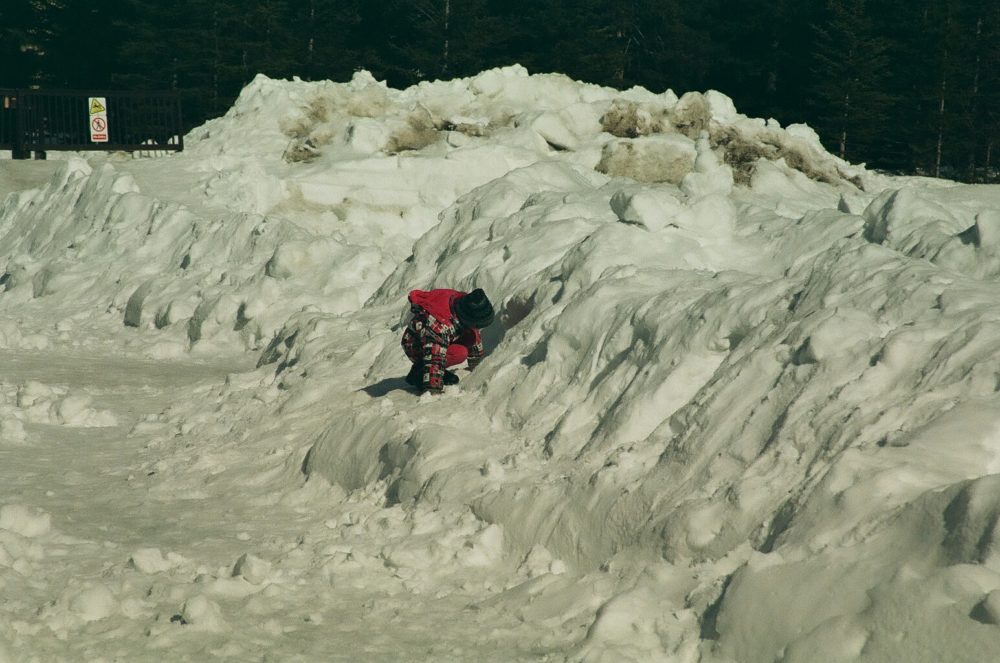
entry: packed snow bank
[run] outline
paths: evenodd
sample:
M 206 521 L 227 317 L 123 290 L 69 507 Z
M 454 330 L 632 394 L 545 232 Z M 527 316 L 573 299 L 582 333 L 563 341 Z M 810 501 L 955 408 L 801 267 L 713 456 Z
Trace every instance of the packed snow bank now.
M 927 540 L 928 523 L 899 524 L 896 512 L 925 513 L 934 496 L 995 473 L 1000 464 L 994 419 L 971 413 L 993 410 L 1000 373 L 1000 330 L 993 329 L 992 283 L 976 281 L 871 244 L 865 217 L 819 209 L 791 222 L 772 216 L 762 224 L 759 211 L 710 195 L 700 199 L 656 187 L 643 194 L 675 200 L 657 207 L 669 220 L 640 224 L 621 221 L 623 190 L 571 165 L 538 164 L 495 181 L 460 199 L 375 295 L 362 328 L 375 330 L 356 358 L 338 368 L 362 381 L 404 371 L 395 335 L 376 331 L 397 318 L 407 288 L 440 284 L 477 285 L 497 294 L 501 323 L 486 337 L 495 347 L 489 360 L 454 393 L 420 404 L 423 422 L 382 408 L 337 418 L 314 442 L 303 468 L 353 489 L 384 479 L 389 502 L 468 503 L 481 518 L 501 524 L 518 551 L 540 544 L 581 571 L 606 566 L 612 558 L 645 554 L 663 558 L 676 568 L 699 567 L 713 580 L 680 602 L 656 606 L 656 592 L 629 607 L 631 614 L 647 612 L 651 632 L 675 609 L 691 610 L 706 654 L 769 661 L 783 649 L 850 660 L 866 647 L 890 647 L 894 627 L 886 612 L 895 601 L 936 605 L 937 581 L 893 589 L 900 566 L 919 559 L 925 578 L 940 578 L 956 611 L 915 610 L 914 624 L 948 619 L 957 640 L 942 647 L 968 661 L 991 651 L 982 628 L 988 597 L 1000 577 L 991 565 L 980 566 L 981 581 L 954 588 L 948 581 L 948 536 Z M 307 315 L 290 323 L 271 346 L 279 377 L 293 393 L 307 384 L 292 373 L 334 378 L 319 358 L 332 354 L 333 322 Z M 588 652 L 618 652 L 616 634 L 607 642 L 598 621 L 587 644 Z M 825 595 L 842 581 L 855 589 L 831 605 Z M 892 542 L 909 537 L 924 542 L 891 557 Z M 788 604 L 802 605 L 800 627 L 783 617 Z M 862 598 L 884 592 L 885 607 L 869 608 Z M 1000 505 L 988 503 L 978 518 L 995 519 Z M 769 599 L 777 582 L 796 596 Z M 861 574 L 854 564 L 870 555 L 874 562 Z M 945 421 L 980 422 L 954 431 Z M 992 559 L 987 543 L 972 563 Z M 456 399 L 476 414 L 458 416 Z M 754 583 L 758 567 L 770 573 Z M 818 528 L 799 542 L 800 530 Z M 967 618 L 976 605 L 981 620 Z
M 761 639 L 759 653 L 738 640 L 745 609 L 725 610 L 759 555 L 781 565 L 783 543 L 831 475 L 846 471 L 845 486 L 898 464 L 891 452 L 959 402 L 990 397 L 996 390 L 995 333 L 969 334 L 984 324 L 984 308 L 951 308 L 943 304 L 992 287 L 870 245 L 881 240 L 873 228 L 891 192 L 872 202 L 863 215 L 865 197 L 830 178 L 788 167 L 788 159 L 758 166 L 750 192 L 732 189 L 742 180 L 705 138 L 691 146 L 699 173 L 668 177 L 647 186 L 599 178 L 582 163 L 550 161 L 512 172 L 460 198 L 375 295 L 370 320 L 395 320 L 407 289 L 442 284 L 483 287 L 498 297 L 501 323 L 486 339 L 496 347 L 489 361 L 461 383 L 480 424 L 470 431 L 447 400 L 421 404 L 429 419 L 443 424 L 432 431 L 407 418 L 376 412 L 341 419 L 318 437 L 303 468 L 352 488 L 387 479 L 389 501 L 471 504 L 478 516 L 500 524 L 522 551 L 539 544 L 582 569 L 594 569 L 643 549 L 676 565 L 734 565 L 683 603 L 698 615 L 698 630 L 709 636 L 702 649 L 740 660 L 769 660 L 792 640 Z M 824 541 L 823 546 L 872 548 L 890 536 L 883 516 L 947 487 L 991 473 L 992 430 L 988 425 L 947 451 L 977 459 L 964 470 L 941 474 L 935 454 L 919 455 L 927 470 L 898 501 L 886 503 L 876 488 L 858 500 L 872 509 L 851 514 L 865 523 L 863 537 Z M 313 358 L 325 355 L 321 319 L 307 315 L 290 323 L 272 345 L 272 358 L 294 391 L 293 371 L 326 374 Z M 361 353 L 376 356 L 366 378 L 402 370 L 396 336 L 377 332 Z M 830 642 L 830 656 L 848 656 L 886 626 L 875 620 L 862 639 L 834 645 L 834 632 L 794 644 L 815 656 L 816 642 Z M 891 584 L 900 559 L 896 557 L 857 581 L 859 594 Z M 989 223 L 992 190 L 962 214 Z M 993 584 L 960 591 L 961 601 L 978 606 Z M 919 235 L 923 220 L 917 215 L 897 212 L 898 224 Z M 601 628 L 594 628 L 588 651 L 606 651 Z M 964 241 L 972 260 L 989 258 L 981 245 Z M 834 498 L 820 521 L 832 526 L 840 501 Z M 871 466 L 853 467 L 856 452 L 872 456 Z M 804 604 L 818 604 L 826 584 Z M 973 637 L 963 655 L 978 651 Z
M 317 242 L 292 223 L 255 214 L 217 211 L 214 216 L 198 215 L 181 203 L 161 201 L 142 194 L 134 178 L 106 162 L 95 170 L 81 159 L 68 160 L 44 188 L 9 195 L 1 212 L 6 252 L 2 305 L 10 309 L 54 308 L 65 312 L 58 331 L 70 334 L 83 319 L 109 313 L 127 327 L 174 331 L 158 338 L 151 352 L 168 352 L 179 343 L 191 344 L 223 334 L 251 348 L 273 332 L 290 312 L 325 297 L 325 310 L 354 310 L 364 301 L 364 282 L 378 279 L 390 266 L 374 247 L 358 247 L 331 237 Z M 35 342 L 19 333 L 3 337 L 16 348 Z
M 880 194 L 865 211 L 865 236 L 872 242 L 885 245 L 915 258 L 924 258 L 944 267 L 982 278 L 1000 276 L 1000 195 L 993 186 L 957 185 L 948 188 L 931 190 L 912 186 L 890 189 Z
M 59 166 L 58 162 L 43 160 L 26 160 L 12 161 L 10 152 L 0 151 L 0 199 L 13 192 L 41 186 L 52 176 L 54 170 Z
M 133 427 L 162 453 L 151 494 L 210 490 L 203 474 L 309 505 L 311 499 L 340 500 L 343 515 L 330 519 L 320 540 L 294 546 L 300 565 L 343 583 L 355 573 L 419 593 L 478 568 L 508 575 L 472 600 L 483 612 L 556 632 L 551 647 L 576 661 L 889 660 L 903 641 L 908 661 L 987 660 L 997 657 L 997 540 L 999 329 L 995 292 L 998 193 L 994 187 L 933 186 L 874 175 L 825 153 L 811 129 L 743 117 L 722 94 L 610 90 L 515 67 L 394 91 L 361 72 L 346 84 L 254 79 L 228 114 L 192 132 L 189 152 L 156 164 L 70 160 L 44 187 L 11 194 L 0 209 L 4 272 L 0 309 L 59 323 L 34 335 L 0 325 L 0 338 L 15 347 L 80 338 L 95 315 L 106 315 L 118 337 L 156 354 L 260 348 L 258 368 Z M 399 338 L 409 289 L 484 287 L 498 308 L 498 322 L 484 332 L 488 359 L 439 398 L 406 392 Z M 24 423 L 83 425 L 101 412 L 52 387 L 25 384 L 4 402 L 13 441 L 25 445 Z M 176 619 L 208 634 L 234 631 L 217 595 L 184 588 Z M 235 577 L 251 593 L 277 575 L 264 554 L 242 549 L 217 580 L 223 593 Z M 83 618 L 114 612 L 116 597 L 81 585 L 58 608 Z M 143 546 L 131 557 L 131 572 L 169 574 L 186 563 Z
M 104 313 L 131 327 L 163 330 L 147 353 L 167 356 L 200 344 L 205 349 L 236 340 L 245 348 L 259 348 L 289 316 L 307 305 L 336 314 L 357 310 L 408 252 L 413 241 L 436 223 L 438 214 L 463 195 L 510 172 L 549 159 L 620 177 L 681 185 L 686 194 L 707 186 L 732 186 L 705 184 L 705 162 L 730 164 L 743 185 L 761 165 L 775 159 L 815 180 L 834 183 L 849 196 L 866 173 L 823 152 L 814 133 L 793 126 L 787 130 L 739 115 L 724 95 L 688 93 L 683 98 L 636 89 L 624 92 L 577 83 L 561 75 L 529 75 L 521 67 L 509 67 L 467 79 L 423 84 L 403 91 L 393 90 L 361 71 L 349 83 L 278 81 L 259 76 L 246 88 L 228 114 L 193 131 L 187 139 L 188 151 L 168 160 L 178 166 L 165 178 L 159 161 L 134 162 L 94 157 L 95 166 L 75 157 L 64 163 L 44 187 L 12 193 L 0 208 L 4 296 L 0 306 L 58 306 L 67 312 L 61 332 L 72 333 L 75 314 L 94 320 Z M 655 204 L 622 202 L 623 221 L 655 224 Z M 32 341 L 12 338 L 11 347 Z

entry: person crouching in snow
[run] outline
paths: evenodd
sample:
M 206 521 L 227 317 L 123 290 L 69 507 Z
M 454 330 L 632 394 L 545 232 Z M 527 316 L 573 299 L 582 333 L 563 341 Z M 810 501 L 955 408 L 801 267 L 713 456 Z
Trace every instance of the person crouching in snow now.
M 494 308 L 482 289 L 476 289 L 469 293 L 448 289 L 435 289 L 430 291 L 414 290 L 408 294 L 412 316 L 402 337 L 402 348 L 414 365 L 405 379 L 408 384 L 433 393 L 440 393 L 445 385 L 457 384 L 458 376 L 447 368 L 467 361 L 469 371 L 473 370 L 484 357 L 484 348 L 479 330 L 489 326 L 494 320 Z

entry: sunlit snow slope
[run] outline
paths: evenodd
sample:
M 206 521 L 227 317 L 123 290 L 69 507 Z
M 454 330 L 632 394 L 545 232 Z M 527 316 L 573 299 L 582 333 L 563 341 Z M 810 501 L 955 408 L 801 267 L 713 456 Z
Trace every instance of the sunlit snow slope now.
M 518 660 L 795 662 L 799 661 L 1000 661 L 1000 188 L 878 175 L 827 154 L 809 127 L 746 118 L 721 93 L 621 92 L 513 67 L 397 91 L 360 72 L 348 83 L 254 80 L 227 115 L 192 131 L 182 155 L 134 160 L 124 156 L 68 158 L 44 186 L 12 192 L 0 205 L 0 343 L 11 352 L 69 347 L 167 360 L 249 353 L 258 369 L 232 375 L 208 397 L 196 393 L 131 430 L 160 455 L 151 494 L 186 491 L 211 473 L 231 499 L 242 490 L 285 497 L 326 524 L 290 552 L 259 552 L 231 574 L 259 589 L 282 579 L 271 568 L 294 568 L 305 583 L 366 580 L 395 598 L 461 594 L 463 608 L 481 614 L 479 654 L 403 652 L 397 660 Z M 485 334 L 490 356 L 440 397 L 412 394 L 401 379 L 409 365 L 398 345 L 409 289 L 483 287 L 498 307 L 498 321 Z M 44 388 L 20 386 L 1 432 L 31 444 L 23 425 L 31 406 L 58 423 L 62 406 L 78 425 L 106 425 L 116 415 Z M 223 657 L 246 654 L 221 645 L 258 606 L 243 585 L 185 607 Z M 45 633 L 94 639 L 72 619 L 43 614 L 34 632 L 0 612 L 0 661 L 27 661 Z M 13 503 L 0 512 L 0 573 L 13 574 L 39 514 Z M 189 573 L 158 553 L 121 573 Z M 426 631 L 459 632 L 444 609 L 417 623 Z M 168 647 L 181 625 L 161 625 L 149 632 Z M 119 604 L 131 590 L 124 581 L 108 590 Z M 386 568 L 400 584 L 387 591 Z

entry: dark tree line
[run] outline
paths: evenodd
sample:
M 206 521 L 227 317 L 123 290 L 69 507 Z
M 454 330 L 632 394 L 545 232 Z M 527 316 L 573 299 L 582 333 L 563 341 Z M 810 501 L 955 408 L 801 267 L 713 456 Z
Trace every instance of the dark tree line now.
M 1000 144 L 1000 3 L 993 0 L 507 0 L 60 0 L 3 0 L 0 4 L 0 87 L 175 89 L 185 94 L 185 115 L 190 126 L 225 112 L 239 91 L 258 72 L 274 77 L 345 80 L 362 67 L 398 88 L 426 79 L 467 76 L 491 67 L 519 62 L 533 72 L 559 71 L 580 80 L 622 88 L 640 84 L 655 91 L 717 89 L 731 96 L 744 114 L 812 124 L 832 152 L 873 167 L 980 181 L 997 179 Z

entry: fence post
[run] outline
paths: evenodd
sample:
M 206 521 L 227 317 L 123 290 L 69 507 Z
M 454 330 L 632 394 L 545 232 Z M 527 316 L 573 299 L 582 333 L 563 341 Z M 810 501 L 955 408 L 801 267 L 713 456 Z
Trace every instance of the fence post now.
M 25 138 L 24 134 L 25 130 L 25 111 L 23 102 L 24 100 L 23 90 L 19 89 L 14 91 L 14 103 L 16 111 L 15 116 L 15 127 L 12 154 L 12 159 L 25 159 L 29 157 L 27 150 L 25 150 Z
M 184 147 L 183 114 L 181 93 L 176 91 L 174 98 L 174 103 L 176 110 L 175 121 L 174 123 L 177 130 L 178 140 L 177 144 L 178 146 L 177 151 L 183 151 Z

